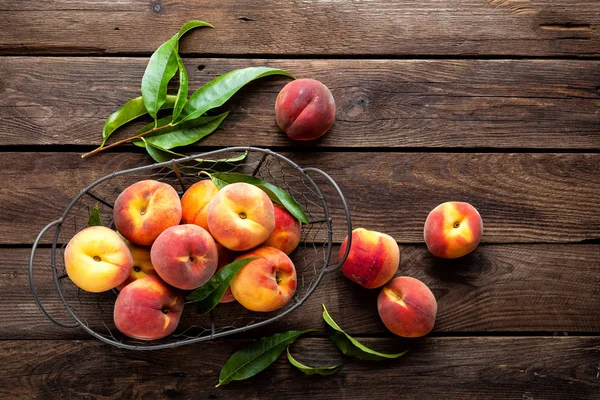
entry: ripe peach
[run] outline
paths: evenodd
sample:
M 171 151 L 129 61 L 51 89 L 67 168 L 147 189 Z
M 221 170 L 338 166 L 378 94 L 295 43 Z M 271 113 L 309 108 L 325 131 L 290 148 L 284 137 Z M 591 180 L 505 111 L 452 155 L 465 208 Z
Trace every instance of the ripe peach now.
M 368 230 L 361 228 L 353 229 L 351 247 L 347 258 L 341 268 L 341 270 L 346 277 L 366 288 L 375 288 L 384 285 L 394 276 L 398 269 L 400 262 L 400 250 L 395 240 L 390 236 L 386 234 Z M 348 238 L 346 237 L 340 248 L 339 259 L 341 259 L 346 250 Z
M 217 272 L 227 265 L 234 261 L 236 257 L 236 253 L 226 248 L 218 243 L 216 243 L 217 247 L 218 255 L 218 259 Z M 236 301 L 231 291 L 231 287 L 228 287 L 225 293 L 219 302 L 222 303 L 227 303 Z
M 129 337 L 142 340 L 153 340 L 165 337 L 173 333 L 177 326 L 184 307 L 184 298 L 182 294 L 171 288 L 155 276 L 149 276 L 137 280 L 124 287 L 117 297 L 114 308 L 114 322 L 118 330 Z
M 118 290 L 122 290 L 126 285 L 138 279 L 148 276 L 155 276 L 157 275 L 151 263 L 150 248 L 136 245 L 132 242 L 126 241 L 127 248 L 130 250 L 133 260 L 133 267 L 127 279 L 122 284 L 117 287 Z
M 276 119 L 279 126 L 292 140 L 311 140 L 319 137 L 326 133 L 334 122 L 336 109 L 334 99 L 329 89 L 321 82 L 311 79 L 298 79 L 287 84 L 281 91 L 276 100 L 275 107 Z
M 100 226 L 93 226 L 84 229 L 75 235 L 68 243 L 64 255 L 64 261 L 67 274 L 73 283 L 82 289 L 89 292 L 102 292 L 115 288 L 125 281 L 131 272 L 133 265 L 132 255 L 121 237 L 114 231 L 108 228 Z
M 168 184 L 152 180 L 145 180 L 133 184 L 125 189 L 118 197 L 114 205 L 113 215 L 116 228 L 124 237 L 134 243 L 147 246 L 151 245 L 161 232 L 169 227 L 179 224 L 182 212 L 179 197 L 175 189 Z
M 186 192 L 185 192 L 181 200 L 182 210 L 182 222 L 185 224 L 195 224 L 207 230 L 208 230 L 207 216 L 208 204 L 220 189 L 209 179 L 194 183 Z
M 445 258 L 457 258 L 465 255 L 473 251 L 478 245 L 481 239 L 483 230 L 483 225 L 481 217 L 479 213 L 472 205 L 462 202 L 447 202 L 439 205 L 430 212 L 426 220 L 424 228 L 424 239 L 429 250 L 434 256 Z
M 422 282 L 414 278 L 408 277 L 397 277 L 388 283 L 379 294 L 377 304 L 380 317 L 386 327 L 393 333 L 399 336 L 411 338 L 423 336 L 429 333 L 433 328 L 435 321 L 437 310 L 437 302 L 431 290 Z
M 215 240 L 230 250 L 243 251 L 253 248 L 265 242 L 275 227 L 274 207 L 267 194 L 257 187 L 246 183 L 234 183 L 226 186 L 217 193 L 209 203 L 207 219 L 210 232 Z
M 236 258 L 236 260 L 253 257 L 259 257 L 244 266 L 233 279 L 230 286 L 234 297 L 241 305 L 250 310 L 264 312 L 273 311 L 287 304 L 295 293 L 297 282 L 296 272 L 293 263 L 286 254 L 279 250 L 269 246 L 262 246 Z
M 274 203 L 274 208 L 275 226 L 273 231 L 264 244 L 278 249 L 289 255 L 299 244 L 301 237 L 301 223 L 284 208 Z
M 179 289 L 190 290 L 197 288 L 205 283 L 212 277 L 216 270 L 218 257 L 216 244 L 208 232 L 199 226 L 191 224 L 185 224 L 171 227 L 162 232 L 151 247 L 151 260 L 155 270 L 166 283 Z

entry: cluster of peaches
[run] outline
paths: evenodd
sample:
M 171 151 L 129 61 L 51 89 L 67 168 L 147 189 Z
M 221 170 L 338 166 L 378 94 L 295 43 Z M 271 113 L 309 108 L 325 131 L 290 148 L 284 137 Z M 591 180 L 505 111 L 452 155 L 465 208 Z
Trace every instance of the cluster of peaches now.
M 235 276 L 221 302 L 237 301 L 248 310 L 263 312 L 276 310 L 289 302 L 296 290 L 296 273 L 294 265 L 288 256 L 300 243 L 301 223 L 286 210 L 271 201 L 265 192 L 255 186 L 244 183 L 232 183 L 219 190 L 209 178 L 195 183 L 180 197 L 173 187 L 165 183 L 152 180 L 145 180 L 133 184 L 120 193 L 114 205 L 113 218 L 117 231 L 101 226 L 91 226 L 80 231 L 69 241 L 64 254 L 66 272 L 73 283 L 85 291 L 100 292 L 116 289 L 118 293 L 114 308 L 114 325 L 125 335 L 142 340 L 162 339 L 175 331 L 184 307 L 184 292 L 201 287 L 221 268 L 236 260 L 252 258 Z
M 400 250 L 395 240 L 386 234 L 359 228 L 352 231 L 352 243 L 346 260 L 341 268 L 346 277 L 366 288 L 377 288 L 383 286 L 377 301 L 378 313 L 385 326 L 394 334 L 404 337 L 419 337 L 428 334 L 433 328 L 437 312 L 437 302 L 431 290 L 420 280 L 408 276 L 395 277 L 400 263 Z M 442 258 L 459 258 L 473 251 L 479 244 L 483 230 L 482 217 L 472 205 L 462 202 L 446 202 L 438 206 L 429 213 L 424 226 L 424 239 L 429 250 L 434 256 Z M 347 246 L 347 237 L 340 248 L 340 258 L 345 254 Z

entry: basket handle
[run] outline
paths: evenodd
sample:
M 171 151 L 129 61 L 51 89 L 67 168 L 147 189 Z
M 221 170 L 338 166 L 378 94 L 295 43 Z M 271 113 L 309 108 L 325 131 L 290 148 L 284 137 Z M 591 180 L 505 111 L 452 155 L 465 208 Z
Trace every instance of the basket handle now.
M 346 216 L 347 225 L 348 231 L 348 239 L 346 249 L 344 254 L 336 265 L 332 267 L 328 267 L 325 271 L 327 273 L 336 271 L 340 269 L 344 262 L 345 262 L 350 250 L 352 239 L 352 223 L 349 209 L 345 198 L 341 190 L 338 185 L 328 174 L 321 170 L 316 168 L 311 167 L 303 168 L 304 173 L 313 172 L 318 173 L 324 177 L 334 188 L 337 192 L 340 198 L 343 205 Z M 331 217 L 327 220 L 329 232 L 331 232 Z
M 74 328 L 79 326 L 79 323 L 77 322 L 69 324 L 58 321 L 51 317 L 47 310 L 43 306 L 38 296 L 36 287 L 35 287 L 33 275 L 34 271 L 34 262 L 36 250 L 39 243 L 43 235 L 52 227 L 62 222 L 62 217 L 50 223 L 43 228 L 38 235 L 33 245 L 29 261 L 29 283 L 32 295 L 37 306 L 47 319 L 59 326 L 67 328 Z

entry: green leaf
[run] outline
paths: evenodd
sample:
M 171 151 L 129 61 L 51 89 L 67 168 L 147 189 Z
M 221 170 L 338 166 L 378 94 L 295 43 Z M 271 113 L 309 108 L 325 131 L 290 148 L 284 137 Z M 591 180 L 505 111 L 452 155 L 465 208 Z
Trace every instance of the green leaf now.
M 91 210 L 89 214 L 87 226 L 89 227 L 92 226 L 103 226 L 100 215 L 99 210 L 99 203 L 96 203 L 95 207 Z
M 240 173 L 230 172 L 213 172 L 215 173 L 208 174 L 218 188 L 221 189 L 228 184 L 240 182 L 251 184 L 260 188 L 267 194 L 272 201 L 284 207 L 296 218 L 303 223 L 307 224 L 311 223 L 300 206 L 289 194 L 280 188 L 267 182 L 253 176 Z
M 188 77 L 187 72 L 181 58 L 177 52 L 175 53 L 179 71 L 179 87 L 177 95 L 177 99 L 174 106 L 172 118 L 174 120 L 176 120 L 180 114 L 187 101 L 188 89 Z
M 297 338 L 303 334 L 315 330 L 306 330 L 302 331 L 290 331 L 276 334 L 272 336 L 262 338 L 243 349 L 236 352 L 227 360 L 220 373 L 219 378 L 219 383 L 215 386 L 218 387 L 229 383 L 232 381 L 243 380 L 252 377 L 266 368 L 276 360 L 287 346 L 294 342 Z
M 294 366 L 307 375 L 312 375 L 316 374 L 324 376 L 332 375 L 339 371 L 342 367 L 342 364 L 332 366 L 318 367 L 310 367 L 303 364 L 298 361 L 291 356 L 289 349 L 289 345 L 287 348 L 287 357 L 289 362 Z
M 203 163 L 219 163 L 223 162 L 232 163 L 243 161 L 247 156 L 249 151 L 245 151 L 238 156 L 220 159 L 194 159 L 195 161 Z
M 180 31 L 159 47 L 152 55 L 149 61 L 143 76 L 141 88 L 143 101 L 147 111 L 156 120 L 158 110 L 160 110 L 166 99 L 167 93 L 167 85 L 180 67 L 178 60 L 178 55 L 179 39 L 187 32 L 191 29 L 202 26 L 213 27 L 209 23 L 194 20 L 186 23 L 180 30 Z M 184 70 L 185 80 L 185 92 L 184 99 L 179 101 L 180 104 L 187 96 L 187 75 Z M 179 99 L 183 91 L 180 90 L 177 97 Z
M 294 78 L 291 74 L 283 70 L 279 69 L 264 67 L 250 67 L 231 71 L 216 78 L 202 87 L 192 94 L 185 106 L 179 118 L 179 122 L 195 119 L 211 109 L 221 106 L 232 96 L 245 85 L 254 80 L 271 75 L 282 75 Z
M 189 21 L 183 25 L 178 34 L 179 39 L 187 32 L 192 29 L 199 27 L 207 27 L 214 28 L 211 24 L 203 21 L 197 20 L 191 20 L 193 21 Z
M 196 305 L 198 314 L 205 314 L 214 308 L 219 302 L 225 293 L 231 281 L 240 270 L 251 261 L 258 257 L 251 257 L 232 262 L 221 269 L 207 282 L 199 288 L 194 291 L 185 298 L 188 300 L 197 301 Z
M 174 152 L 168 149 L 161 148 L 146 141 L 144 137 L 142 137 L 138 145 L 136 141 L 135 144 L 146 149 L 151 158 L 157 162 L 165 162 L 181 158 L 187 157 L 187 155 Z M 208 160 L 210 159 L 192 159 L 199 163 L 207 163 L 214 164 L 210 168 L 217 168 L 218 164 L 223 162 L 232 163 L 242 161 L 247 157 L 248 153 L 247 151 L 238 156 L 222 159 Z M 182 173 L 195 174 L 202 170 L 202 166 L 187 166 L 179 163 L 178 168 Z M 169 166 L 167 167 L 171 168 L 173 167 Z
M 197 118 L 178 125 L 172 126 L 159 131 L 148 134 L 144 137 L 148 142 L 161 148 L 168 149 L 189 145 L 194 143 L 214 132 L 220 125 L 227 116 L 228 112 L 216 116 L 202 117 Z
M 170 150 L 162 148 L 153 144 L 148 142 L 143 136 L 141 142 L 150 156 L 157 162 L 164 162 L 186 157 L 185 155 L 170 151 Z
M 363 360 L 379 361 L 389 359 L 394 359 L 406 354 L 407 350 L 403 352 L 394 354 L 381 353 L 373 350 L 365 346 L 343 331 L 330 316 L 324 304 L 323 305 L 323 318 L 328 325 L 334 330 L 330 336 L 331 340 L 335 343 L 338 348 L 343 354 Z
M 159 47 L 152 55 L 148 63 L 142 79 L 141 89 L 143 101 L 147 111 L 156 120 L 158 111 L 162 106 L 166 100 L 168 83 L 173 77 L 177 71 L 178 67 L 176 56 L 177 47 L 179 35 L 177 34 Z
M 100 147 L 103 147 L 109 137 L 115 130 L 129 122 L 148 113 L 143 102 L 142 97 L 137 97 L 122 105 L 119 109 L 109 116 L 104 125 L 102 132 L 102 142 Z M 167 96 L 164 104 L 163 104 L 162 109 L 166 109 L 173 108 L 176 100 L 176 96 Z M 154 127 L 153 124 L 150 129 Z

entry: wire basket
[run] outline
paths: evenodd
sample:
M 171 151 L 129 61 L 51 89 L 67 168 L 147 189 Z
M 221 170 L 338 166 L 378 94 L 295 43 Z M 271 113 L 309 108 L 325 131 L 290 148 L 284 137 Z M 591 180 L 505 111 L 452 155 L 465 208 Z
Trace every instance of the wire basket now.
M 97 180 L 81 191 L 69 204 L 61 217 L 43 228 L 34 242 L 29 262 L 29 283 L 35 302 L 43 314 L 56 325 L 67 328 L 81 328 L 102 341 L 121 348 L 136 350 L 150 350 L 174 347 L 218 338 L 266 325 L 279 319 L 302 305 L 315 290 L 325 273 L 339 269 L 345 260 L 350 247 L 348 242 L 346 252 L 340 260 L 332 252 L 333 219 L 331 214 L 332 206 L 341 207 L 345 215 L 345 221 L 340 225 L 343 231 L 347 230 L 350 242 L 352 228 L 349 210 L 341 190 L 332 178 L 324 172 L 315 168 L 302 168 L 287 158 L 270 150 L 251 147 L 231 147 L 161 163 L 116 172 Z M 239 172 L 255 176 L 281 188 L 291 195 L 302 208 L 311 223 L 302 226 L 300 245 L 290 256 L 296 268 L 297 276 L 297 290 L 291 301 L 285 306 L 273 312 L 260 313 L 247 310 L 236 302 L 220 304 L 208 314 L 202 315 L 196 313 L 195 307 L 187 301 L 176 332 L 163 339 L 146 342 L 130 338 L 120 333 L 115 327 L 113 320 L 113 308 L 118 292 L 114 290 L 101 293 L 92 293 L 81 290 L 67 276 L 64 264 L 64 250 L 69 240 L 78 232 L 86 228 L 90 211 L 98 205 L 103 226 L 114 227 L 112 207 L 118 195 L 130 185 L 141 180 L 152 179 L 171 184 L 181 196 L 189 186 L 201 179 L 199 171 L 214 172 Z M 50 255 L 50 265 L 55 289 L 63 305 L 74 322 L 63 322 L 53 318 L 41 303 L 34 281 L 34 271 L 36 250 L 42 238 L 52 227 L 54 231 Z M 323 178 L 334 190 L 321 190 L 310 174 Z

